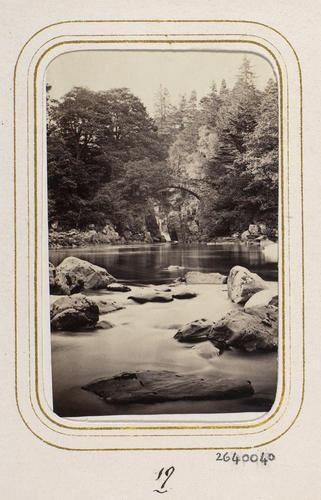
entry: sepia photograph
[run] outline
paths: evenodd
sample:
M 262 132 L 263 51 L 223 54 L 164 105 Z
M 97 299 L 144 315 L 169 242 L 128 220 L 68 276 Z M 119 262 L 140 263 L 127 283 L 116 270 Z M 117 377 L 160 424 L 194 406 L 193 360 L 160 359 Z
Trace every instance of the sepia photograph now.
M 244 51 L 114 50 L 81 50 L 62 54 L 50 62 L 46 71 L 47 168 L 51 355 L 53 410 L 60 417 L 81 417 L 135 415 L 169 415 L 222 414 L 261 415 L 273 408 L 278 384 L 278 245 L 279 181 L 279 82 L 269 61 L 259 54 Z

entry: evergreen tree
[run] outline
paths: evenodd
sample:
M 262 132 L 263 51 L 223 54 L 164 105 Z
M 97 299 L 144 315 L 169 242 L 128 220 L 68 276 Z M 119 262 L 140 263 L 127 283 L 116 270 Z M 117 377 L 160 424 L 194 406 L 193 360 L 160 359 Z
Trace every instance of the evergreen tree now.
M 180 127 L 180 120 L 179 113 L 177 108 L 171 104 L 171 100 L 169 92 L 167 88 L 160 85 L 158 92 L 156 93 L 154 105 L 154 118 L 156 126 L 157 126 L 158 134 L 165 143 L 167 148 L 173 143 Z
M 272 228 L 277 227 L 278 191 L 278 86 L 273 80 L 269 81 L 263 93 L 255 86 L 255 75 L 246 56 L 241 64 L 234 87 L 230 90 L 223 79 L 218 93 L 214 81 L 208 94 L 198 102 L 196 92 L 181 97 L 177 107 L 172 105 L 168 90 L 161 86 L 156 96 L 154 120 L 149 116 L 143 103 L 126 88 L 98 92 L 76 87 L 58 101 L 51 99 L 49 85 L 47 91 L 48 204 L 50 221 L 57 220 L 62 228 L 84 228 L 92 223 L 103 226 L 107 217 L 121 232 L 131 224 L 137 232 L 147 206 L 152 206 L 154 200 L 170 209 L 179 211 L 180 217 L 189 212 L 186 207 L 192 206 L 204 235 L 208 238 L 244 230 L 249 223 L 264 221 Z M 202 202 L 181 191 L 171 191 L 169 185 L 180 185 L 199 182 L 203 190 Z
M 246 192 L 251 176 L 246 167 L 245 161 L 248 141 L 256 126 L 259 101 L 259 93 L 255 85 L 255 76 L 247 58 L 245 57 L 240 68 L 237 80 L 232 90 L 228 92 L 226 86 L 222 84 L 221 98 L 222 102 L 217 116 L 216 129 L 218 138 L 211 158 L 206 165 L 206 171 L 214 192 L 212 199 L 204 207 L 204 216 L 211 236 L 227 234 L 246 226 L 254 218 L 254 208 Z
M 201 99 L 200 104 L 201 111 L 202 115 L 202 123 L 210 127 L 215 128 L 217 119 L 218 112 L 222 101 L 218 94 L 216 84 L 217 83 L 213 82 L 211 88 L 210 93 L 206 96 Z
M 256 128 L 246 141 L 246 153 L 243 158 L 246 165 L 246 170 L 250 178 L 246 191 L 247 195 L 253 204 L 257 207 L 258 213 L 258 218 L 262 218 L 273 227 L 277 228 L 278 188 L 279 145 L 278 124 L 278 87 L 276 83 L 271 80 L 269 80 L 263 94 L 258 116 Z

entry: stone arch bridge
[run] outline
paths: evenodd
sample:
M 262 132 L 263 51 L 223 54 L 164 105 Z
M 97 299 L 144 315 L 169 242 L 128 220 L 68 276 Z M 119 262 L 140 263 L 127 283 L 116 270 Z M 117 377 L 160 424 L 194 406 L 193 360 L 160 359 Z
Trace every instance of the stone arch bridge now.
M 196 179 L 190 178 L 192 179 L 170 179 L 167 186 L 163 186 L 159 188 L 158 192 L 163 192 L 171 190 L 179 190 L 187 193 L 197 198 L 201 203 L 208 194 L 208 184 L 205 180 L 201 179 Z

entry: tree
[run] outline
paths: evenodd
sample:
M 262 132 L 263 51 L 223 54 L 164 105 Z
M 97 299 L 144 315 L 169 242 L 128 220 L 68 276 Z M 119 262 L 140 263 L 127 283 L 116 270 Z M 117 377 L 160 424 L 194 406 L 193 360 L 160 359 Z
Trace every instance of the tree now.
M 177 106 L 172 106 L 167 88 L 161 86 L 156 96 L 154 120 L 149 116 L 143 103 L 126 88 L 98 92 L 76 87 L 58 101 L 51 100 L 49 87 L 47 94 L 48 195 L 49 219 L 58 221 L 62 228 L 76 227 L 81 229 L 93 223 L 97 226 L 103 226 L 106 220 L 112 221 L 121 235 L 128 229 L 138 235 L 146 230 L 146 213 L 153 220 L 153 206 L 156 201 L 165 211 L 177 213 L 182 226 L 192 219 L 207 238 L 230 234 L 244 229 L 252 222 L 264 221 L 273 228 L 277 226 L 278 192 L 278 87 L 270 80 L 262 93 L 255 86 L 255 75 L 246 56 L 241 64 L 234 87 L 230 90 L 223 79 L 218 93 L 214 81 L 207 95 L 198 102 L 196 92 L 181 97 Z M 188 184 L 203 193 L 201 201 L 183 190 Z
M 247 58 L 245 57 L 240 68 L 236 83 L 230 92 L 222 82 L 220 95 L 221 103 L 216 120 L 217 141 L 213 143 L 213 151 L 205 166 L 208 178 L 212 186 L 213 196 L 204 206 L 204 212 L 203 217 L 208 227 L 210 236 L 229 234 L 244 227 L 253 220 L 255 208 L 246 190 L 251 179 L 251 174 L 246 167 L 246 155 L 249 138 L 256 128 L 260 94 L 255 85 L 255 76 Z
M 48 188 L 50 207 L 50 220 L 55 219 L 64 227 L 83 227 L 102 218 L 97 212 L 99 204 L 103 204 L 101 195 L 97 204 L 96 194 L 103 184 L 121 178 L 126 171 L 125 164 L 143 159 L 158 162 L 166 157 L 166 148 L 157 135 L 157 129 L 141 101 L 127 89 L 113 89 L 109 91 L 96 93 L 85 89 L 76 87 L 66 94 L 48 113 L 48 133 L 47 137 L 48 159 Z M 53 120 L 56 127 L 50 126 Z
M 255 205 L 259 213 L 259 217 L 263 217 L 272 227 L 277 228 L 278 197 L 279 138 L 278 123 L 278 85 L 270 78 L 263 94 L 258 116 L 256 128 L 246 141 L 246 153 L 243 158 L 246 165 L 246 170 L 250 178 L 246 191 L 247 195 Z
M 154 117 L 155 123 L 157 127 L 158 134 L 162 141 L 166 144 L 167 150 L 172 143 L 173 143 L 178 132 L 180 127 L 180 118 L 178 110 L 175 106 L 171 104 L 170 94 L 167 88 L 160 85 L 159 89 L 155 95 L 154 110 Z
M 215 128 L 216 126 L 217 117 L 222 101 L 217 92 L 216 82 L 213 82 L 211 88 L 210 93 L 206 96 L 201 99 L 200 104 L 201 111 L 202 115 L 202 120 L 203 124 L 209 126 L 207 127 Z

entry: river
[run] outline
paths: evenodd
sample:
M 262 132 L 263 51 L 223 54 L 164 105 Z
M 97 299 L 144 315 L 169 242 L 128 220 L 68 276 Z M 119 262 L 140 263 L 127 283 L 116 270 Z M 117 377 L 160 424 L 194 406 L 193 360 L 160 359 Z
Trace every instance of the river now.
M 129 293 L 98 291 L 85 293 L 89 295 L 104 295 L 122 305 L 123 309 L 99 317 L 113 324 L 113 328 L 83 332 L 52 332 L 53 407 L 56 414 L 65 417 L 79 417 L 99 415 L 179 414 L 264 412 L 269 410 L 274 400 L 277 382 L 277 357 L 276 353 L 264 354 L 248 354 L 227 350 L 222 356 L 211 355 L 210 346 L 204 349 L 198 344 L 194 346 L 177 342 L 173 337 L 179 327 L 193 320 L 203 318 L 218 320 L 228 311 L 238 307 L 227 298 L 226 285 L 197 285 L 189 286 L 197 293 L 197 297 L 187 300 L 175 300 L 169 303 L 156 303 L 138 304 L 128 299 Z M 184 275 L 188 271 L 217 272 L 227 274 L 233 265 L 242 265 L 257 273 L 276 288 L 278 275 L 277 264 L 261 246 L 229 242 L 210 245 L 193 245 L 186 246 L 171 243 L 147 245 L 107 246 L 50 250 L 50 260 L 56 266 L 66 257 L 72 255 L 86 260 L 105 268 L 120 281 L 129 285 L 133 292 L 143 286 L 161 289 L 176 278 Z M 179 373 L 218 374 L 230 375 L 251 381 L 256 393 L 253 397 L 221 401 L 181 401 L 151 404 L 111 405 L 81 387 L 96 379 L 110 377 L 126 371 L 146 369 L 159 370 L 171 370 Z

